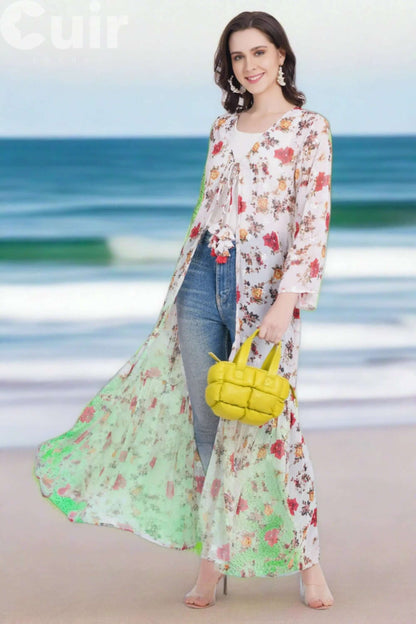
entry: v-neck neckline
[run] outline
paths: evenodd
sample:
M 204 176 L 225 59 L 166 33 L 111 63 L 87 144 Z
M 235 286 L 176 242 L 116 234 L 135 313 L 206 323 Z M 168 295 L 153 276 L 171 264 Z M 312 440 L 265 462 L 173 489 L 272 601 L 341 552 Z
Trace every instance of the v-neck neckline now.
M 245 154 L 244 158 L 248 158 L 254 147 L 257 143 L 263 144 L 265 139 L 265 135 L 271 132 L 278 123 L 287 116 L 298 110 L 304 110 L 300 107 L 296 106 L 287 111 L 279 118 L 268 128 L 264 132 L 256 133 L 250 133 L 238 130 L 237 123 L 238 123 L 239 113 L 233 113 L 230 117 L 230 121 L 229 130 L 233 129 L 243 134 L 257 134 L 259 135 L 257 139 L 250 148 L 248 152 Z M 226 136 L 226 140 L 233 159 L 236 163 L 238 160 L 233 151 L 229 141 Z

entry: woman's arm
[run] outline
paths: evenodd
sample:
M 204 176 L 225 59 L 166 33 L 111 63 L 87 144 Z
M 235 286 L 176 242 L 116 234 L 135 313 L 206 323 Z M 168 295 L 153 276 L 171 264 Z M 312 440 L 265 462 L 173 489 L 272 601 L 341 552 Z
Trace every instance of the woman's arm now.
M 331 208 L 332 140 L 329 124 L 325 117 L 319 115 L 304 144 L 298 174 L 296 209 L 296 227 L 292 245 L 289 250 L 285 259 L 282 278 L 279 286 L 277 298 L 264 318 L 258 336 L 277 343 L 281 340 L 291 321 L 295 307 L 307 310 L 316 309 L 325 264 Z
M 299 297 L 299 293 L 280 293 L 273 304 L 268 311 L 263 319 L 259 332 L 259 337 L 275 343 L 280 342 L 289 325 L 293 315 L 294 309 L 298 302 Z

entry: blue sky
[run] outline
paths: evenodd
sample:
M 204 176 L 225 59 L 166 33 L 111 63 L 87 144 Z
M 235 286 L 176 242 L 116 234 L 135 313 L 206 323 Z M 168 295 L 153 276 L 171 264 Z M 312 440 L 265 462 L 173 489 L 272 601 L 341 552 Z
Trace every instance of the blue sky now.
M 270 13 L 283 24 L 297 59 L 297 86 L 307 97 L 305 108 L 320 112 L 328 118 L 334 135 L 357 134 L 416 134 L 414 103 L 416 95 L 416 56 L 412 30 L 416 20 L 416 3 L 412 0 L 336 0 L 293 0 L 250 2 L 220 0 L 198 1 L 100 0 L 84 1 L 22 0 L 16 1 L 0 0 L 0 75 L 2 86 L 0 98 L 0 136 L 145 136 L 206 135 L 214 118 L 223 112 L 220 89 L 214 84 L 212 70 L 214 53 L 222 30 L 232 17 L 244 10 L 262 10 Z M 63 32 L 68 40 L 73 17 L 81 31 L 80 48 L 61 49 L 51 33 Z M 107 20 L 110 16 L 121 21 L 115 48 L 107 46 Z M 20 49 L 22 39 L 35 34 L 39 39 L 31 49 Z M 24 7 L 21 20 L 13 27 L 13 12 Z M 26 7 L 33 10 L 41 15 L 27 16 Z M 97 41 L 95 49 L 89 44 Z

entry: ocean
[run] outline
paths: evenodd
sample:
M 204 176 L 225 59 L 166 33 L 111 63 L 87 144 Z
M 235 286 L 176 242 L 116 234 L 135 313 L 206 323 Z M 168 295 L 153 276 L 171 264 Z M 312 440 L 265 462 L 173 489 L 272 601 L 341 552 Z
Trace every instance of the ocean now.
M 71 428 L 85 405 L 142 344 L 156 322 L 198 195 L 208 145 L 206 138 L 0 139 L 0 222 L 0 446 L 34 445 Z M 317 310 L 301 312 L 303 324 L 298 383 L 300 417 L 306 429 L 416 422 L 416 135 L 408 136 L 333 136 L 332 209 L 326 267 Z

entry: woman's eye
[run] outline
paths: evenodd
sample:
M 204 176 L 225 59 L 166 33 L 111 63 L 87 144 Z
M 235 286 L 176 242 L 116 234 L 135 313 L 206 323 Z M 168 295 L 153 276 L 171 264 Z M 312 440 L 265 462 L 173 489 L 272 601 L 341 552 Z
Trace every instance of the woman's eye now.
M 235 55 L 234 57 L 234 61 L 238 61 L 240 59 L 240 55 Z M 262 50 L 258 50 L 254 53 L 257 54 L 264 54 L 264 51 Z

